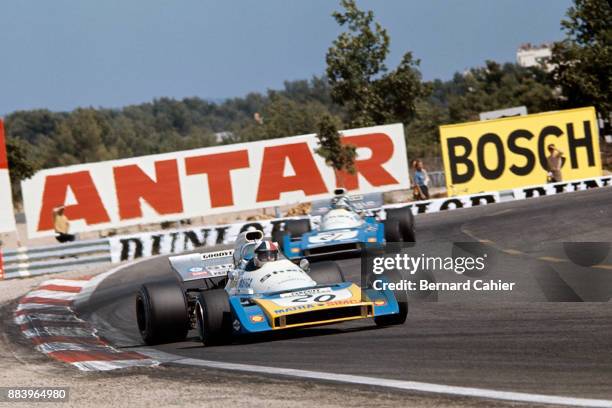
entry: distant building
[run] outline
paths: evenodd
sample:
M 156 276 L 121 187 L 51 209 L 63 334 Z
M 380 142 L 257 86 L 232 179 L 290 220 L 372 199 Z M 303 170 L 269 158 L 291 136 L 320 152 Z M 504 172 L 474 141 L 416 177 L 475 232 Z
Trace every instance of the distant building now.
M 552 45 L 547 43 L 539 45 L 532 45 L 531 43 L 527 43 L 521 45 L 517 51 L 516 56 L 517 62 L 519 66 L 525 67 L 544 66 L 547 71 L 551 71 L 553 67 L 549 62 L 552 55 Z

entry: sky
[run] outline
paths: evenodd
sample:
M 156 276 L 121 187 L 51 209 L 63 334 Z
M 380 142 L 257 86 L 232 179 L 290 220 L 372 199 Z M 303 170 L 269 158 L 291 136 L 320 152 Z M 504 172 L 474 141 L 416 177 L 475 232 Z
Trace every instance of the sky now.
M 325 73 L 325 53 L 341 30 L 330 15 L 340 4 L 333 0 L 102 0 L 21 0 L 4 2 L 0 7 L 0 115 L 19 110 L 39 108 L 62 111 L 84 106 L 117 108 L 162 97 L 180 98 L 194 96 L 214 100 L 281 88 L 285 80 L 305 79 Z M 410 51 L 421 60 L 421 72 L 425 80 L 451 78 L 455 72 L 481 65 L 488 59 L 503 62 L 514 62 L 517 47 L 524 42 L 538 43 L 561 40 L 560 22 L 570 4 L 571 0 L 360 0 L 358 6 L 374 10 L 376 19 L 388 30 L 391 40 L 391 51 L 387 66 L 394 68 L 405 52 Z

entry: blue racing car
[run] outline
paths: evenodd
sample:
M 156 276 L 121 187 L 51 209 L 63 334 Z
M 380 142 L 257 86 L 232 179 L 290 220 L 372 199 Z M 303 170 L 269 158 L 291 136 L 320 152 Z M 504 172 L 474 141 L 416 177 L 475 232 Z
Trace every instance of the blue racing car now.
M 273 240 L 279 242 L 284 253 L 287 258 L 295 261 L 305 258 L 312 260 L 341 257 L 359 254 L 363 246 L 381 246 L 388 242 L 415 242 L 414 216 L 408 207 L 388 208 L 382 209 L 382 194 L 359 195 L 349 196 L 344 189 L 336 189 L 334 199 L 313 203 L 313 208 L 310 219 L 287 220 L 283 228 L 273 232 Z M 318 220 L 318 228 L 311 229 L 311 220 Z
M 195 329 L 204 345 L 227 343 L 234 336 L 371 318 L 380 326 L 403 324 L 408 314 L 408 299 L 406 290 L 390 290 L 390 285 L 381 287 L 370 280 L 363 288 L 345 279 L 340 269 L 334 262 L 320 263 L 311 267 L 305 259 L 298 265 L 284 258 L 274 242 L 264 240 L 261 231 L 248 231 L 240 234 L 233 249 L 221 251 L 174 256 L 170 258 L 170 265 L 179 280 L 175 281 L 152 282 L 142 285 L 136 296 L 136 312 L 138 329 L 146 344 L 183 341 L 191 329 Z M 401 282 L 401 275 L 394 269 L 386 275 L 376 275 L 375 279 L 390 283 Z

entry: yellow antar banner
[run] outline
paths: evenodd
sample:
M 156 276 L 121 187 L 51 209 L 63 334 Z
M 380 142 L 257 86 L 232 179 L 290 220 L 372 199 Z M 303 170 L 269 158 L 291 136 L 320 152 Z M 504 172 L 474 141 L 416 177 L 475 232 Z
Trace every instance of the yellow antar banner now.
M 561 164 L 561 176 L 563 181 L 602 176 L 597 122 L 594 107 L 584 108 L 543 113 L 524 116 L 444 126 L 440 127 L 441 144 L 448 192 L 449 196 L 499 190 L 504 190 L 547 183 L 550 170 L 550 153 L 552 148 Z

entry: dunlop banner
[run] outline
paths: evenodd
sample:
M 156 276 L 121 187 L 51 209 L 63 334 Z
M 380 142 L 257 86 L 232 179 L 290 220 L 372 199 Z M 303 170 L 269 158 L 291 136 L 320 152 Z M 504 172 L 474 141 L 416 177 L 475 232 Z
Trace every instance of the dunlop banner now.
M 602 176 L 599 146 L 597 121 L 594 107 L 576 109 L 550 112 L 510 118 L 443 126 L 440 127 L 441 144 L 449 196 L 515 189 L 520 187 L 546 184 L 549 180 L 550 162 L 557 160 L 561 165 L 561 181 L 575 180 Z M 551 160 L 551 151 L 555 152 Z

